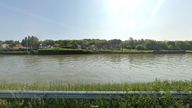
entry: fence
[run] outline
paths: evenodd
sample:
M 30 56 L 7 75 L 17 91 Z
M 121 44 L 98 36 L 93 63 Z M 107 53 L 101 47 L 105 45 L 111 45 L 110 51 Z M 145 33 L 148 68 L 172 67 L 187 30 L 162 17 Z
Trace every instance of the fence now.
M 161 96 L 164 94 L 168 93 L 174 96 L 179 98 L 183 98 L 187 97 L 192 96 L 192 91 L 187 92 L 181 91 L 182 92 L 173 91 L 165 92 L 167 91 L 154 92 L 156 91 L 151 92 L 145 91 L 132 91 L 124 92 L 118 91 L 120 92 L 110 91 L 26 91 L 8 90 L 1 90 L 0 93 L 0 99 L 13 99 L 17 98 L 22 99 L 33 99 L 37 98 L 46 99 L 96 99 L 100 98 L 107 99 L 120 99 L 120 98 L 132 96 L 137 95 L 137 96 L 142 95 L 152 95 Z

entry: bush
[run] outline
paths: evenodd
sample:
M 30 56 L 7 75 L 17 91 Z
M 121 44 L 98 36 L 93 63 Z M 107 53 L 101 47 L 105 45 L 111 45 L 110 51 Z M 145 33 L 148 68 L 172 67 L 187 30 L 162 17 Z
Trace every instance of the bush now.
M 136 48 L 138 50 L 144 50 L 145 48 L 141 45 L 137 45 Z

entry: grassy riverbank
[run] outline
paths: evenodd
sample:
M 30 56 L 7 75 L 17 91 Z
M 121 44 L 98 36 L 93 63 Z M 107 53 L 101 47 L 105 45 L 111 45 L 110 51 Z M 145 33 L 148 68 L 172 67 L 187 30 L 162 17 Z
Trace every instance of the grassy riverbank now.
M 2 49 L 0 50 L 0 54 L 5 55 L 25 55 L 29 54 L 34 55 L 57 55 L 74 54 L 179 54 L 192 53 L 192 51 L 190 50 L 184 51 L 186 50 L 140 50 L 130 49 L 114 50 L 94 50 L 78 49 L 74 49 L 58 48 L 46 48 L 48 49 L 31 50 L 27 51 L 25 48 L 25 50 L 19 49 Z
M 72 49 L 58 48 L 50 48 L 46 49 L 39 49 L 38 52 L 39 55 L 56 55 L 71 54 L 89 54 L 93 53 L 89 50 L 77 49 Z
M 51 108 L 55 107 L 60 108 L 89 108 L 93 107 L 104 108 L 137 108 L 147 108 L 151 107 L 158 108 L 186 108 L 190 107 L 192 100 L 191 96 L 187 97 L 187 99 L 180 99 L 176 98 L 168 93 L 159 97 L 152 95 L 143 96 L 143 95 L 125 97 L 121 99 L 112 99 L 108 100 L 108 99 L 86 100 L 78 99 L 80 100 L 72 100 L 58 99 L 54 100 L 50 99 L 45 100 L 43 99 L 37 99 L 23 100 L 19 99 L 7 100 L 0 100 L 0 107 L 13 108 L 11 107 L 20 108 L 27 107 L 31 108 L 35 107 L 36 108 Z M 55 82 L 51 82 L 48 86 L 43 85 L 38 82 L 33 84 L 9 84 L 5 82 L 0 84 L 0 90 L 43 90 L 76 91 L 192 91 L 192 82 L 190 81 L 177 81 L 173 82 L 167 81 L 158 81 L 146 83 L 136 83 L 128 84 L 130 83 L 120 84 L 81 84 L 67 85 L 61 81 L 53 81 Z
M 151 53 L 154 51 L 152 50 L 131 50 L 127 49 L 119 50 L 94 50 L 78 49 L 73 49 L 57 48 L 50 48 L 48 49 L 39 49 L 38 51 L 40 55 L 49 54 L 115 54 L 115 53 L 117 54 L 126 53 L 124 54 L 129 53 Z
M 38 50 L 38 54 L 41 55 L 50 55 L 65 54 L 179 54 L 190 53 L 190 51 L 186 52 L 185 50 L 137 50 L 131 49 L 133 50 L 129 49 L 115 50 L 92 50 L 76 49 L 72 49 L 56 48 L 51 48 L 49 49 L 42 49 Z
M 0 90 L 39 90 L 58 91 L 192 91 L 192 81 L 158 81 L 146 83 L 133 83 L 115 84 L 75 84 L 73 85 L 67 84 L 61 81 L 55 81 L 51 82 L 47 85 L 44 84 L 40 82 L 38 82 L 31 84 L 12 84 L 4 82 L 1 82 L 0 85 Z
M 26 50 L 22 50 L 12 49 L 0 49 L 0 54 L 5 55 L 26 55 L 30 53 Z

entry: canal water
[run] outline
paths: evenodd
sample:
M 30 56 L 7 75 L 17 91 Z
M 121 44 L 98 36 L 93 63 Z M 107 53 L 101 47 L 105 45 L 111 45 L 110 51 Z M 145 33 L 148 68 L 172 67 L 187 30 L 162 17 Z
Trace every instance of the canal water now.
M 11 83 L 25 83 L 42 82 L 61 81 L 67 84 L 82 83 L 123 83 L 144 82 L 148 82 L 156 80 L 170 80 L 174 81 L 183 80 L 192 80 L 192 54 L 164 54 L 160 55 L 146 54 L 142 55 L 142 54 L 135 55 L 121 54 L 98 54 L 94 55 L 68 55 L 40 56 L 28 55 L 16 56 L 0 55 L 0 80 L 5 81 Z

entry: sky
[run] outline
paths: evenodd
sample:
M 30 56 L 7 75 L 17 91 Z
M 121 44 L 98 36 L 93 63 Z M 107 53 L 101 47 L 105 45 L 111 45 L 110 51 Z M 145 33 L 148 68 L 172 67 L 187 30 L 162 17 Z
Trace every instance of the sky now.
M 140 39 L 171 40 L 192 40 L 192 13 L 191 15 L 192 7 L 192 0 L 0 0 L 0 40 L 21 40 L 26 36 L 31 35 L 39 37 L 41 40 L 48 39 L 58 40 L 59 39 L 82 39 L 86 38 L 95 39 L 119 39 L 126 40 L 132 37 L 135 39 Z

